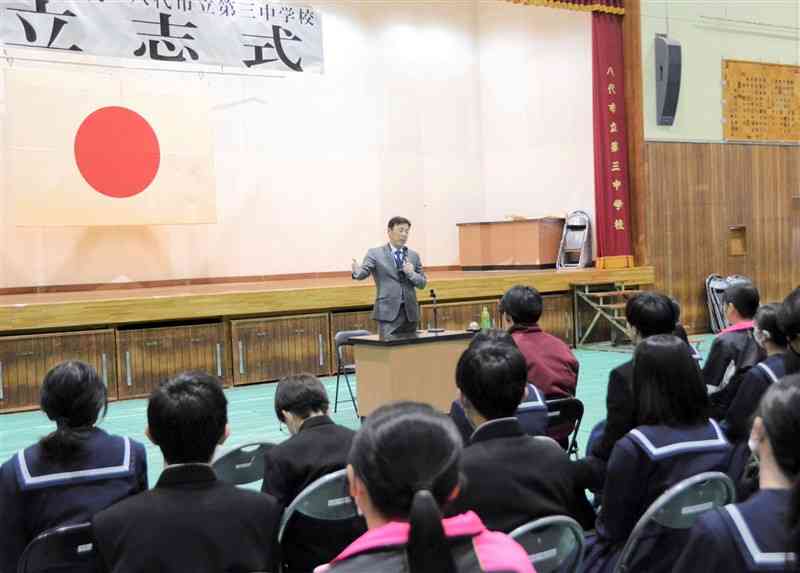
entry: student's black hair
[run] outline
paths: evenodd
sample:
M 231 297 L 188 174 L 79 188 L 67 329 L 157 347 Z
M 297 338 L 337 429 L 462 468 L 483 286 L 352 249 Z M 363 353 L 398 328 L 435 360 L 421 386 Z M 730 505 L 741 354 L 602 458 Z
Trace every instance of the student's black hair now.
M 358 478 L 364 483 L 374 508 L 387 519 L 406 520 L 411 524 L 407 550 L 410 573 L 456 573 L 455 565 L 441 522 L 442 516 L 440 508 L 447 503 L 461 479 L 461 458 L 462 442 L 459 432 L 449 417 L 437 412 L 429 405 L 411 402 L 398 402 L 380 407 L 369 416 L 354 438 L 348 460 Z
M 634 352 L 633 365 L 633 386 L 637 416 L 637 425 L 691 426 L 707 422 L 709 404 L 706 390 L 699 367 L 686 348 L 685 342 L 673 335 L 654 335 L 648 337 L 638 344 Z
M 752 319 L 755 315 L 759 307 L 760 301 L 759 292 L 752 283 L 738 283 L 728 287 L 724 292 L 723 297 L 725 304 L 732 304 L 742 318 L 747 319 Z
M 504 294 L 499 303 L 498 308 L 499 312 L 507 314 L 511 319 L 514 324 L 525 325 L 535 325 L 539 320 L 543 311 L 543 299 L 540 293 L 534 288 L 524 285 L 516 285 L 511 288 Z
M 46 374 L 41 388 L 40 403 L 41 408 L 48 418 L 56 423 L 56 430 L 44 437 L 39 442 L 45 457 L 59 461 L 66 461 L 76 455 L 101 414 L 104 416 L 107 410 L 107 391 L 103 382 L 94 368 L 90 365 L 80 361 L 66 361 L 55 366 Z
M 788 338 L 781 328 L 779 323 L 778 316 L 781 306 L 780 304 L 773 303 L 769 304 L 761 305 L 757 311 L 754 320 L 756 325 L 770 341 L 779 346 L 785 348 L 788 344 Z
M 789 343 L 788 351 L 784 355 L 785 368 L 787 374 L 800 372 L 800 341 L 798 338 L 800 335 L 800 287 L 793 290 L 784 300 L 778 312 L 778 322 Z
M 800 556 L 800 478 L 800 449 L 797 444 L 800 439 L 800 373 L 785 377 L 771 385 L 763 396 L 756 415 L 761 417 L 776 463 L 783 474 L 793 482 L 792 493 L 788 518 L 788 526 L 790 533 L 790 546 L 788 550 Z
M 470 404 L 487 420 L 514 416 L 523 396 L 527 382 L 527 368 L 525 359 L 514 343 L 510 335 L 495 334 L 476 338 L 461 355 L 456 368 L 456 384 Z
M 160 448 L 167 463 L 171 464 L 186 463 L 208 463 L 224 433 L 227 422 L 227 401 L 221 384 L 217 378 L 205 372 L 194 371 L 182 373 L 166 382 L 152 392 L 148 404 L 147 413 L 149 433 L 153 440 Z
M 329 405 L 329 399 L 326 391 L 320 380 L 314 375 L 307 373 L 303 373 L 295 375 L 287 376 L 279 381 L 275 395 L 274 407 L 276 416 L 280 422 L 285 423 L 283 411 L 287 411 L 302 419 L 306 418 L 313 412 L 327 413 Z
M 411 227 L 411 223 L 409 219 L 401 216 L 394 216 L 388 221 L 387 225 L 387 229 L 391 230 L 396 226 L 405 224 Z
M 643 338 L 660 334 L 670 334 L 675 330 L 679 315 L 679 311 L 671 299 L 665 295 L 655 292 L 645 292 L 634 296 L 627 301 L 625 309 L 626 319 L 631 326 L 635 327 Z

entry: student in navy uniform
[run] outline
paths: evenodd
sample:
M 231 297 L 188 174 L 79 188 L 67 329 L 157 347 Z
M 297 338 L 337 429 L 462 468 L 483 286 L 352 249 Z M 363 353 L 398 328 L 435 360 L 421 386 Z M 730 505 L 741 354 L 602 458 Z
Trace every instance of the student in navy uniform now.
M 277 560 L 275 542 L 281 513 L 279 505 L 272 496 L 240 488 L 218 480 L 210 464 L 217 445 L 223 443 L 229 434 L 227 419 L 227 400 L 218 379 L 204 372 L 185 372 L 168 381 L 153 391 L 148 402 L 146 435 L 164 454 L 165 467 L 153 489 L 122 501 L 96 514 L 92 520 L 99 571 L 115 573 L 204 573 L 274 571 Z
M 778 313 L 778 320 L 781 329 L 786 336 L 789 343 L 787 352 L 785 356 L 785 366 L 786 374 L 790 374 L 800 372 L 800 286 L 790 293 L 784 300 Z
M 701 375 L 684 342 L 672 335 L 658 335 L 647 338 L 638 345 L 634 354 L 633 393 L 636 404 L 636 427 L 616 443 L 608 464 L 606 486 L 603 491 L 602 508 L 597 524 L 597 535 L 587 540 L 586 572 L 611 571 L 615 566 L 619 553 L 638 520 L 654 500 L 671 486 L 688 477 L 707 471 L 727 471 L 731 448 L 718 424 L 707 417 L 708 400 Z M 655 531 L 640 547 L 631 570 L 652 573 L 670 570 L 687 532 L 673 532 Z
M 797 445 L 800 440 L 800 375 L 795 374 L 771 385 L 762 399 L 750 436 L 751 447 L 760 459 L 760 491 L 745 502 L 730 505 L 703 514 L 693 528 L 674 569 L 683 573 L 714 573 L 776 571 L 795 570 L 796 563 L 786 563 L 789 558 L 795 559 L 800 549 L 800 450 Z
M 602 490 L 607 464 L 614 446 L 620 438 L 636 427 L 636 409 L 637 403 L 634 398 L 632 377 L 633 373 L 633 359 L 612 370 L 609 376 L 606 401 L 607 418 L 593 429 L 587 447 L 587 457 L 576 463 L 582 470 L 582 483 L 588 488 L 598 492 Z M 645 292 L 633 297 L 626 303 L 625 314 L 632 331 L 634 345 L 652 336 L 674 333 L 678 318 L 678 309 L 669 297 L 655 292 Z M 691 353 L 691 349 L 684 344 L 686 353 Z
M 108 405 L 106 388 L 93 366 L 77 361 L 60 363 L 46 374 L 41 389 L 41 408 L 57 428 L 34 445 L 20 451 L 0 467 L 0 573 L 16 573 L 18 560 L 27 544 L 42 531 L 69 524 L 88 522 L 93 514 L 126 497 L 147 489 L 147 471 L 144 445 L 125 437 L 111 435 L 94 426 L 102 412 L 104 416 Z
M 485 336 L 472 343 L 459 359 L 456 370 L 456 381 L 463 408 L 475 429 L 463 454 L 463 472 L 467 481 L 447 512 L 455 514 L 471 510 L 476 512 L 489 529 L 508 532 L 532 519 L 554 515 L 570 515 L 588 529 L 594 526 L 594 512 L 575 480 L 573 467 L 565 451 L 551 438 L 544 436 L 533 437 L 525 434 L 518 419 L 518 405 L 526 384 L 527 369 L 524 357 L 507 334 L 501 336 Z
M 763 395 L 772 383 L 783 377 L 785 373 L 784 357 L 789 341 L 778 325 L 778 311 L 781 305 L 775 304 L 761 305 L 755 316 L 753 333 L 756 342 L 765 350 L 767 357 L 746 373 L 737 389 L 722 425 L 731 443 L 745 441 L 750 432 L 751 419 Z
M 523 392 L 523 396 L 516 409 L 515 415 L 524 433 L 531 436 L 547 435 L 548 421 L 547 407 L 544 397 L 537 387 L 527 381 Z M 459 431 L 465 444 L 469 443 L 471 436 L 475 430 L 475 426 L 466 414 L 460 400 L 456 399 L 451 403 L 450 415 Z M 509 333 L 497 329 L 476 334 L 470 343 L 470 347 L 490 341 L 494 341 L 515 346 L 515 341 Z
M 285 377 L 278 384 L 275 395 L 275 413 L 279 421 L 286 424 L 292 437 L 268 451 L 266 458 L 266 469 L 261 491 L 271 494 L 286 508 L 301 491 L 318 478 L 346 467 L 348 455 L 355 431 L 335 423 L 328 415 L 329 401 L 325 388 L 317 378 L 309 373 Z M 361 518 L 344 523 L 315 520 L 296 513 L 287 525 L 281 546 L 285 572 L 311 572 L 316 565 L 325 564 L 367 529 Z

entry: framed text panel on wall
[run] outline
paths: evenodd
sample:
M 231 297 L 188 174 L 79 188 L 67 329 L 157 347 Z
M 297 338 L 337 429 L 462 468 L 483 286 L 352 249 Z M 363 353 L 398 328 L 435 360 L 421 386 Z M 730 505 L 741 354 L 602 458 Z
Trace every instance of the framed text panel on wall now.
M 753 141 L 800 142 L 800 66 L 761 63 L 731 60 L 723 60 L 722 66 L 723 82 L 724 138 L 731 141 Z

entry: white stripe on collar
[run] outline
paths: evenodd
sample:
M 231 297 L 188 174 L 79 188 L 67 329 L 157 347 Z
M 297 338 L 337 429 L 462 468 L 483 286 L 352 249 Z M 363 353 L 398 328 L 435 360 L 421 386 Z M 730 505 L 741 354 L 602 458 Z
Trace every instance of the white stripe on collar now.
M 793 553 L 779 552 L 763 552 L 761 551 L 741 513 L 735 505 L 731 504 L 722 508 L 728 513 L 732 520 L 753 561 L 757 565 L 783 565 L 789 560 L 793 561 L 795 557 Z
M 757 363 L 757 367 L 761 368 L 769 377 L 774 384 L 779 381 L 773 370 L 763 362 Z
M 714 419 L 709 420 L 716 433 L 717 437 L 712 439 L 697 440 L 680 442 L 658 447 L 653 444 L 640 430 L 635 429 L 630 432 L 648 452 L 653 457 L 661 456 L 679 451 L 689 451 L 702 450 L 714 446 L 729 445 L 722 431 Z
M 23 449 L 17 452 L 18 463 L 23 477 L 24 485 L 29 486 L 44 484 L 54 482 L 87 477 L 100 477 L 113 475 L 129 471 L 131 460 L 131 449 L 129 437 L 123 437 L 124 443 L 124 454 L 122 464 L 120 465 L 66 472 L 62 472 L 33 477 L 27 465 Z
M 538 389 L 532 384 L 528 384 L 529 389 L 532 390 L 534 398 L 533 400 L 529 400 L 520 403 L 517 409 L 517 412 L 532 409 L 540 409 L 546 406 Z

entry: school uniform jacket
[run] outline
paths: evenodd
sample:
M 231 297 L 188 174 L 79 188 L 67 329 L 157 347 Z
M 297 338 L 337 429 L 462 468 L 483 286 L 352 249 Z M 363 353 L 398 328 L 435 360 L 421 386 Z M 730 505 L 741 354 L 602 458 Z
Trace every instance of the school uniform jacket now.
M 111 435 L 98 428 L 92 428 L 88 433 L 80 454 L 65 462 L 57 462 L 46 457 L 38 443 L 20 451 L 0 467 L 0 573 L 16 573 L 18 560 L 27 544 L 40 533 L 59 526 L 88 522 L 95 513 L 122 499 L 147 489 L 147 469 L 145 449 L 142 444 L 127 437 Z
M 791 490 L 770 489 L 760 491 L 743 503 L 733 504 L 705 513 L 692 528 L 689 539 L 673 570 L 683 573 L 725 573 L 736 572 L 749 573 L 790 570 L 786 566 L 787 559 L 795 559 L 795 555 L 787 552 L 790 540 L 786 521 L 791 501 Z
M 450 516 L 470 510 L 476 512 L 489 529 L 507 532 L 536 518 L 554 515 L 567 515 L 573 517 L 586 529 L 593 527 L 594 513 L 583 492 L 576 484 L 573 467 L 565 451 L 551 438 L 526 436 L 516 418 L 501 418 L 484 423 L 473 434 L 470 443 L 464 450 L 462 459 L 465 482 L 458 497 L 447 511 Z
M 628 433 L 614 448 L 608 465 L 601 512 L 597 521 L 597 535 L 589 540 L 585 565 L 585 572 L 611 571 L 623 546 L 639 519 L 656 498 L 669 488 L 684 479 L 703 472 L 714 471 L 726 472 L 730 462 L 731 447 L 717 423 L 711 421 L 691 428 L 678 428 L 663 426 L 641 426 Z M 688 533 L 682 531 L 666 533 L 655 527 L 640 546 L 632 570 L 653 573 L 669 571 Z
M 785 372 L 784 354 L 777 354 L 769 357 L 752 368 L 746 373 L 735 394 L 723 422 L 723 426 L 729 439 L 734 442 L 747 440 L 750 431 L 751 419 L 759 404 L 762 397 L 771 384 L 784 376 Z

